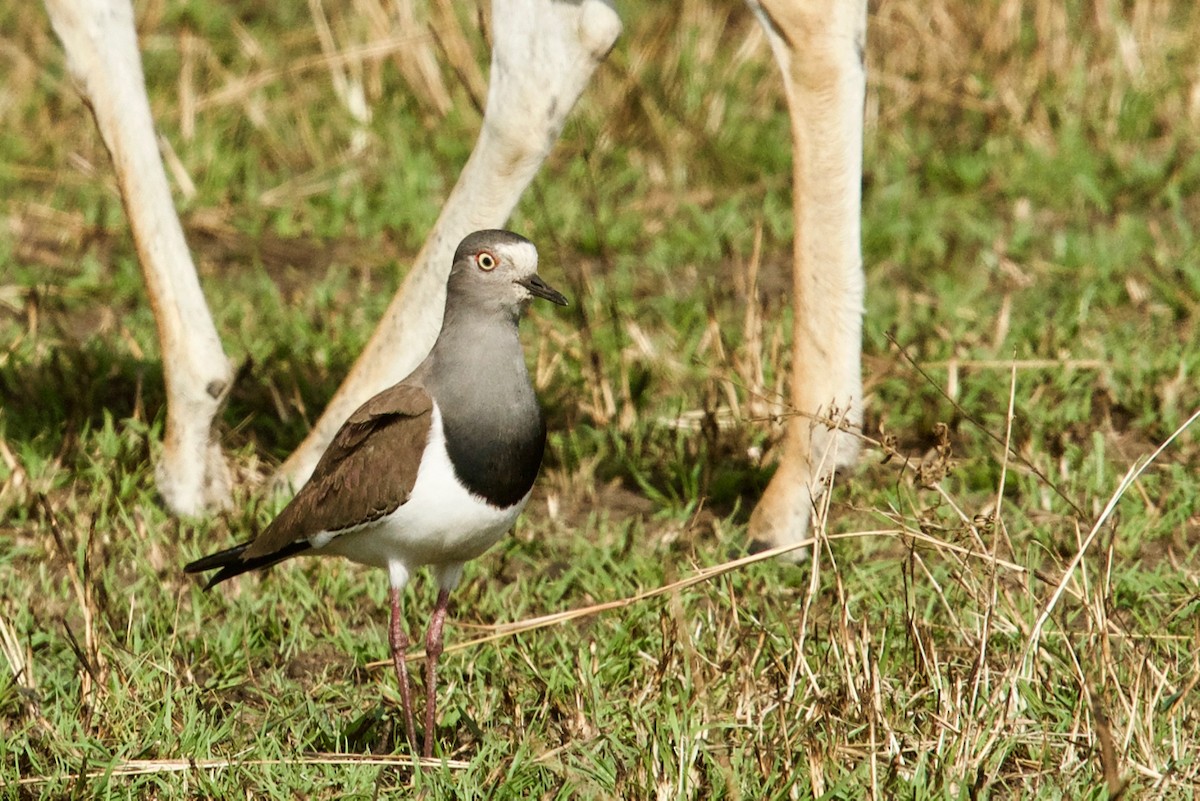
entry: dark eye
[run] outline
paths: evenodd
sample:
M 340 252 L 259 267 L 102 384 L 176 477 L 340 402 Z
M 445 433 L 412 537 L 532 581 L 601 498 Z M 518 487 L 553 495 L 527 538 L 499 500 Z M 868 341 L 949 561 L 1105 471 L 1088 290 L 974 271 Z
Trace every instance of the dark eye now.
M 485 271 L 490 271 L 495 268 L 497 263 L 495 258 L 491 253 L 484 251 L 476 256 L 476 262 L 479 268 Z

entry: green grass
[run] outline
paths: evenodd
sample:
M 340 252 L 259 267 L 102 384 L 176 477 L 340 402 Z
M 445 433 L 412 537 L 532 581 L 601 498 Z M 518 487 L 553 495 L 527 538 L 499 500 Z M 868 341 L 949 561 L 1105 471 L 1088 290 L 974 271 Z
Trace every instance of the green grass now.
M 152 483 L 164 401 L 154 325 L 106 155 L 39 7 L 0 8 L 0 64 L 10 74 L 0 113 L 0 797 L 293 797 L 792 798 L 1114 797 L 1193 797 L 1199 783 L 1200 428 L 1187 429 L 1128 489 L 1069 575 L 1065 573 L 1127 471 L 1200 408 L 1199 128 L 1193 99 L 1200 17 L 1188 3 L 1056 4 L 885 3 L 871 12 L 864 190 L 866 448 L 860 468 L 837 480 L 815 561 L 796 568 L 763 561 L 614 610 L 473 645 L 491 626 L 637 595 L 740 556 L 747 515 L 770 475 L 770 451 L 780 435 L 752 396 L 752 362 L 761 357 L 769 400 L 787 374 L 791 234 L 787 113 L 770 55 L 741 5 L 683 3 L 677 15 L 625 5 L 626 31 L 509 225 L 538 242 L 547 279 L 573 296 L 570 310 L 534 310 L 525 338 L 552 427 L 547 463 L 530 507 L 512 536 L 470 567 L 453 604 L 442 670 L 440 768 L 409 769 L 387 650 L 385 577 L 342 562 L 297 562 L 205 592 L 179 569 L 186 561 L 255 532 L 277 509 L 263 482 L 306 432 L 368 337 L 466 159 L 480 119 L 453 69 L 440 61 L 453 110 L 441 117 L 389 58 L 363 65 L 373 115 L 364 151 L 349 150 L 357 126 L 336 99 L 305 7 L 206 2 L 139 7 L 145 63 L 155 117 L 196 187 L 179 205 L 226 351 L 243 368 L 221 425 L 237 478 L 232 510 L 182 523 L 165 515 Z M 240 77 L 269 74 L 258 89 L 201 106 L 189 139 L 179 93 L 183 31 L 196 36 L 195 88 L 202 101 Z M 761 227 L 760 336 L 744 325 L 747 265 Z M 420 580 L 406 599 L 409 631 L 422 632 L 434 591 Z M 372 36 L 359 18 L 327 11 L 342 48 Z M 485 65 L 483 37 L 467 24 L 463 31 Z M 1062 589 L 1031 648 L 1035 624 L 1061 585 Z

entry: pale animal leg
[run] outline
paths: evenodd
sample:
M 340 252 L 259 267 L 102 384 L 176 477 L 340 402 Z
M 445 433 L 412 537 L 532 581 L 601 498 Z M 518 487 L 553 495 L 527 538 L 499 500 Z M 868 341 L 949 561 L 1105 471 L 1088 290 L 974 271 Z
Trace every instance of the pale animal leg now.
M 866 2 L 845 0 L 810 0 L 806 2 L 750 0 L 750 5 L 762 23 L 783 76 L 792 126 L 795 232 L 793 274 L 794 310 L 790 411 L 779 467 L 750 520 L 750 538 L 768 547 L 795 543 L 805 539 L 814 503 L 828 485 L 836 468 L 853 464 L 858 454 L 862 418 L 861 341 L 864 288 L 860 236 Z M 803 559 L 806 551 L 796 551 L 793 558 Z
M 45 0 L 52 24 L 63 44 L 70 69 L 92 111 L 112 160 L 157 324 L 167 396 L 167 418 L 163 449 L 156 468 L 157 485 L 168 507 L 175 513 L 189 515 L 229 502 L 229 473 L 219 446 L 212 439 L 211 428 L 230 387 L 233 375 L 208 309 L 174 206 L 158 147 L 145 86 L 130 0 Z
M 306 481 L 333 435 L 352 411 L 375 393 L 403 379 L 427 354 L 440 327 L 447 277 L 455 248 L 465 235 L 476 230 L 502 227 L 557 139 L 566 118 L 593 73 L 614 44 L 622 26 L 608 0 L 565 2 L 558 0 L 495 0 L 492 11 L 494 44 L 489 88 L 482 128 L 475 147 L 422 250 L 371 339 L 309 435 L 279 470 L 278 483 L 297 488 Z

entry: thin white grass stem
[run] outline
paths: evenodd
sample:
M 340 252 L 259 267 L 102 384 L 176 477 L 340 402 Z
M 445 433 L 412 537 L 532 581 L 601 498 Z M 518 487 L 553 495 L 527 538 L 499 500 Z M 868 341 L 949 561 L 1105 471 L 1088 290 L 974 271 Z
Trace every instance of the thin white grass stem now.
M 699 584 L 755 563 L 765 561 L 801 548 L 814 546 L 815 538 L 808 538 L 799 542 L 781 546 L 717 565 L 700 569 L 691 576 L 626 597 L 584 607 L 552 613 L 515 622 L 491 626 L 491 632 L 476 638 L 445 646 L 444 653 L 468 649 L 521 633 L 548 627 L 630 606 L 640 602 Z M 828 541 L 876 536 L 892 536 L 918 541 L 933 547 L 976 559 L 991 561 L 989 556 L 961 546 L 939 540 L 916 530 L 901 528 L 873 530 L 824 535 Z M 1029 572 L 1025 567 L 1006 560 L 996 559 L 993 565 L 1021 574 Z M 407 655 L 408 660 L 424 659 L 424 650 L 414 650 Z M 391 665 L 390 659 L 369 663 L 368 668 Z
M 388 756 L 324 753 L 315 753 L 289 759 L 261 759 L 243 760 L 235 758 L 138 760 L 127 760 L 108 767 L 89 771 L 83 774 L 71 774 L 27 777 L 8 784 L 0 784 L 0 788 L 39 785 L 57 781 L 73 781 L 80 778 L 90 779 L 110 776 L 119 777 L 185 772 L 197 770 L 220 770 L 260 766 L 315 765 L 350 766 L 354 765 L 420 767 L 436 768 L 444 766 L 456 770 L 466 770 L 471 763 L 461 760 L 422 758 L 404 755 Z
M 1120 482 L 1065 571 L 1059 582 L 1036 621 L 1025 647 L 1021 662 L 1023 669 L 1013 674 L 1014 687 L 1020 675 L 1029 669 L 1031 655 L 1038 645 L 1041 632 L 1068 585 L 1074 573 L 1101 529 L 1115 510 L 1118 503 L 1125 493 L 1157 457 L 1171 445 L 1177 437 L 1181 434 L 1200 417 L 1200 409 L 1198 409 L 1144 460 L 1134 462 Z

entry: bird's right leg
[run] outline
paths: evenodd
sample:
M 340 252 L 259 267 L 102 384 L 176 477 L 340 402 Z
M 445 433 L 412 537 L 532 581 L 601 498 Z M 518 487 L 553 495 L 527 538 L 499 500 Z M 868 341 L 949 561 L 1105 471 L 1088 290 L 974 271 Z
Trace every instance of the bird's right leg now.
M 431 758 L 433 754 L 433 743 L 435 738 L 437 718 L 436 711 L 437 664 L 443 651 L 443 629 L 448 607 L 449 590 L 442 588 L 439 593 L 426 638 L 426 700 L 425 735 L 423 753 L 424 758 Z
M 307 480 L 324 450 L 345 419 L 366 399 L 404 378 L 427 354 L 440 328 L 447 278 L 455 248 L 464 236 L 476 230 L 502 227 L 557 139 L 567 117 L 593 73 L 616 41 L 622 27 L 610 0 L 494 0 L 492 35 L 494 44 L 485 114 L 477 143 L 422 250 L 364 350 L 307 438 L 288 459 L 277 474 L 277 484 L 298 488 Z
M 416 754 L 417 742 L 411 694 L 411 687 L 408 675 L 406 660 L 406 653 L 409 643 L 403 624 L 402 613 L 402 605 L 403 585 L 399 586 L 393 585 L 390 592 L 391 600 L 391 615 L 389 639 L 393 661 L 400 689 L 407 740 Z
M 211 427 L 229 391 L 233 375 L 209 313 L 175 208 L 159 150 L 145 86 L 130 0 L 44 0 L 53 26 L 64 47 L 69 67 L 91 109 L 112 160 L 156 320 L 167 395 L 167 416 L 163 451 L 156 468 L 157 485 L 168 507 L 175 513 L 190 515 L 228 502 L 230 490 L 228 469 L 219 446 L 212 440 Z

